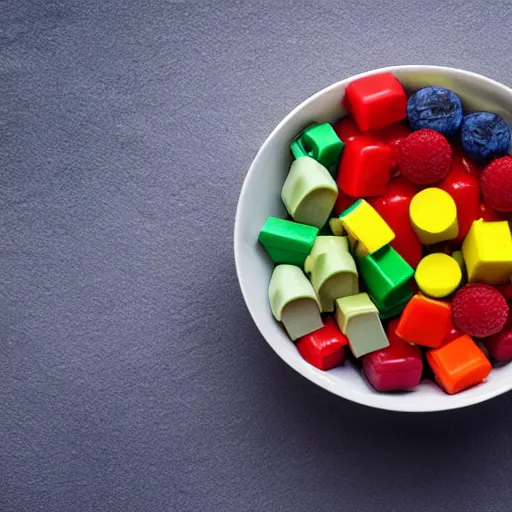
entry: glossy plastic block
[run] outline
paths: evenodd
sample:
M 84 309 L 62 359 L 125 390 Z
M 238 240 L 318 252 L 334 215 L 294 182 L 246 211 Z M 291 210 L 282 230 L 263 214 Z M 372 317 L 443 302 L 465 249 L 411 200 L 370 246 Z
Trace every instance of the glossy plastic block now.
M 296 346 L 301 355 L 308 363 L 321 370 L 328 370 L 340 365 L 343 363 L 345 354 L 345 346 L 349 344 L 346 336 L 340 332 L 333 318 L 330 317 L 325 320 L 323 327 L 299 339 Z
M 274 270 L 269 285 L 269 299 L 272 312 L 277 321 L 281 321 L 292 341 L 318 329 L 323 326 L 320 314 L 318 298 L 311 284 L 300 268 L 292 265 L 277 265 Z
M 265 248 L 272 261 L 276 264 L 290 264 L 303 267 L 306 258 L 310 253 L 313 247 L 315 239 L 318 233 L 318 229 L 314 227 L 286 220 L 273 217 L 268 217 L 259 234 L 258 240 Z
M 405 90 L 397 79 L 390 73 L 382 73 L 375 75 L 369 76 L 353 81 L 347 86 L 345 96 L 343 100 L 344 105 L 352 115 L 359 129 L 365 131 L 379 129 L 405 119 L 407 112 L 407 98 Z
M 414 269 L 390 246 L 388 245 L 370 255 L 363 257 L 358 257 L 357 262 L 359 270 L 368 290 L 368 293 L 379 310 L 379 312 L 389 310 L 402 302 L 406 297 L 411 298 L 411 291 L 408 284 L 414 274 Z
M 397 335 L 408 342 L 432 348 L 439 347 L 450 331 L 452 326 L 451 319 L 452 310 L 450 303 L 432 299 L 416 294 L 408 303 L 403 311 L 396 329 Z
M 338 190 L 337 186 L 327 169 L 311 157 L 305 156 L 292 162 L 290 170 L 282 188 L 281 197 L 284 204 L 291 217 L 297 222 L 321 228 L 325 225 L 336 201 Z
M 474 222 L 462 246 L 462 252 L 465 262 L 469 282 L 480 282 L 492 285 L 507 283 L 512 275 L 512 240 L 508 221 L 486 222 L 481 219 Z
M 348 337 L 351 350 L 355 357 L 360 357 L 370 352 L 390 346 L 379 317 L 377 308 L 370 299 L 367 293 L 360 293 L 360 294 L 342 298 L 336 300 L 336 320 L 341 332 Z

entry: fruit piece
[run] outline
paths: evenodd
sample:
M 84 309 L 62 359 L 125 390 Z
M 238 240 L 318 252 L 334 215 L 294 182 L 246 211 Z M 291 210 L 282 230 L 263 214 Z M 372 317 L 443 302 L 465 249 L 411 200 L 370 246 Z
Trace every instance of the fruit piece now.
M 493 161 L 486 166 L 481 176 L 481 186 L 482 194 L 487 205 L 498 211 L 505 212 L 512 212 L 512 156 L 504 156 Z
M 468 284 L 457 292 L 454 297 L 452 306 L 453 312 L 453 323 L 456 328 L 472 336 L 481 338 L 491 336 L 501 331 L 505 325 L 509 311 L 509 308 L 503 295 L 497 290 L 491 286 L 478 283 L 476 284 Z
M 503 156 L 509 153 L 510 149 L 510 131 L 508 125 L 504 119 L 495 113 L 485 112 L 475 112 L 464 117 L 461 126 L 461 143 L 464 150 L 468 156 L 478 162 L 486 162 L 493 158 Z
M 481 382 L 486 378 L 492 369 L 492 366 L 482 351 L 469 336 L 464 335 L 451 342 L 427 353 L 427 360 L 433 371 L 437 381 L 440 385 L 447 393 L 452 394 L 457 393 L 465 389 Z
M 419 90 L 410 97 L 408 101 L 407 108 L 408 119 L 412 130 L 429 129 L 434 130 L 446 136 L 453 135 L 459 128 L 463 119 L 462 105 L 458 96 L 452 91 L 443 87 L 435 86 L 430 86 Z
M 421 185 L 425 185 L 437 183 L 446 177 L 450 170 L 452 159 L 452 150 L 450 145 L 444 136 L 433 130 L 425 130 L 427 129 L 414 132 L 401 142 L 399 148 L 399 166 L 400 172 L 414 183 Z

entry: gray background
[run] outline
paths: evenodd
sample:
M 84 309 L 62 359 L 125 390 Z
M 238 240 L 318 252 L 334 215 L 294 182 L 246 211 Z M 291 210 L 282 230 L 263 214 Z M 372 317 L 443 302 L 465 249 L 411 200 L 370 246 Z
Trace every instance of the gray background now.
M 325 393 L 291 371 L 262 340 L 246 311 L 236 280 L 232 250 L 232 232 L 237 197 L 245 174 L 259 146 L 284 115 L 312 93 L 340 79 L 371 68 L 400 63 L 425 63 L 463 67 L 512 85 L 510 2 L 396 0 L 326 0 L 315 2 L 269 2 L 63 1 L 0 0 L 0 511 L 68 511 L 333 511 L 355 512 L 428 511 L 502 511 L 511 509 L 511 394 L 467 410 L 431 415 L 403 415 L 366 409 Z

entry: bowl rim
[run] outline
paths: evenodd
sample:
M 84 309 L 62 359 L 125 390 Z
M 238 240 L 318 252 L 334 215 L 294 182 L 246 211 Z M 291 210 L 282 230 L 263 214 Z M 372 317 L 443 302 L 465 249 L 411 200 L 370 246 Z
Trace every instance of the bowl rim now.
M 233 244 L 236 270 L 239 285 L 247 308 L 261 335 L 283 361 L 301 375 L 313 383 L 335 395 L 359 404 L 378 409 L 400 412 L 437 412 L 462 408 L 483 402 L 512 390 L 512 379 L 504 385 L 496 389 L 473 396 L 454 395 L 458 398 L 439 403 L 435 400 L 418 401 L 414 404 L 400 402 L 400 395 L 393 395 L 393 400 L 382 400 L 382 396 L 390 396 L 385 394 L 379 395 L 371 395 L 349 392 L 334 385 L 330 380 L 322 378 L 321 372 L 304 361 L 302 365 L 288 360 L 279 348 L 278 344 L 274 343 L 265 336 L 264 329 L 257 313 L 249 301 L 250 291 L 240 269 L 242 230 L 240 219 L 240 211 L 245 200 L 249 193 L 248 183 L 250 175 L 255 172 L 255 164 L 277 132 L 293 117 L 310 103 L 331 90 L 347 84 L 357 79 L 381 73 L 397 71 L 437 72 L 442 71 L 454 75 L 482 80 L 500 89 L 505 93 L 512 95 L 512 89 L 497 81 L 480 74 L 458 68 L 454 68 L 446 66 L 411 64 L 389 66 L 370 70 L 356 74 L 334 83 L 322 89 L 305 99 L 283 118 L 266 138 L 253 159 L 245 177 L 237 203 L 235 218 Z

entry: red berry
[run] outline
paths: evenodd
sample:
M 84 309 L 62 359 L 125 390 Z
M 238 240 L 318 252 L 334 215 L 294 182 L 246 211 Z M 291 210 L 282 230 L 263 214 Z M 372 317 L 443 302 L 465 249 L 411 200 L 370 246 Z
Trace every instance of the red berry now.
M 412 182 L 421 185 L 427 185 L 436 183 L 444 179 L 450 170 L 452 158 L 452 150 L 450 145 L 443 135 L 433 130 L 427 129 L 422 129 L 412 133 L 402 141 L 399 147 L 399 168 L 401 173 Z
M 508 317 L 509 309 L 507 302 L 503 295 L 497 290 L 491 286 L 483 284 L 468 284 L 457 292 L 453 300 L 452 308 L 453 314 L 453 323 L 456 328 L 471 336 L 482 338 L 490 336 L 501 331 L 505 325 Z
M 505 156 L 494 160 L 486 166 L 481 176 L 481 191 L 488 206 L 498 211 L 505 212 L 512 212 L 512 156 Z

